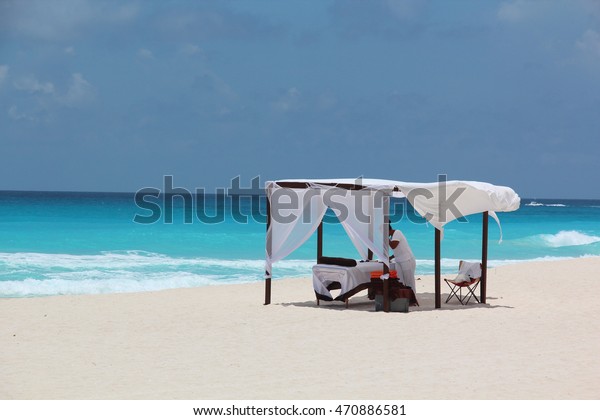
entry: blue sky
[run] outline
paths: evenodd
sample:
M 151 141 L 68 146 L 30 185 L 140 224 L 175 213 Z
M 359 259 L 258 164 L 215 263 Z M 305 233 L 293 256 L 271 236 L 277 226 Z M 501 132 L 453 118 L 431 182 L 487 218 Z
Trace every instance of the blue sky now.
M 600 0 L 436 1 L 432 0 L 312 1 L 122 1 L 90 0 L 18 1 L 0 1 L 0 190 L 134 191 L 145 186 L 161 187 L 163 175 L 173 174 L 176 186 L 214 188 L 228 186 L 231 178 L 240 175 L 245 186 L 258 174 L 262 180 L 305 177 L 366 177 L 428 182 L 445 172 L 449 179 L 480 180 L 513 187 L 521 196 L 536 198 L 598 198 L 600 143 Z

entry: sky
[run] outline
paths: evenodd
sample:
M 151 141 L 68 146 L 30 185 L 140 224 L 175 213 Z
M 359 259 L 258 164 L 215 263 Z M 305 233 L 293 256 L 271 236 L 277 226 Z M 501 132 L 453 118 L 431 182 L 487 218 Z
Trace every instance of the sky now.
M 244 187 L 254 179 L 366 177 L 421 182 L 435 181 L 440 173 L 451 179 L 478 180 L 511 187 L 524 198 L 600 198 L 600 0 L 508 0 L 504 1 L 436 0 L 268 0 L 218 1 L 0 0 L 0 190 L 107 191 L 134 191 L 146 187 L 162 188 L 164 175 L 173 175 L 174 185 L 189 188 L 227 188 L 237 176 Z

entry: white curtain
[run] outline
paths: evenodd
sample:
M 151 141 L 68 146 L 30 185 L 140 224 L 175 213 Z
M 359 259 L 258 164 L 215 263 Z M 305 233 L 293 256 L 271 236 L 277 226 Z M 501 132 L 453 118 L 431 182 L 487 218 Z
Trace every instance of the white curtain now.
M 388 262 L 388 253 L 387 238 L 384 232 L 384 216 L 389 207 L 388 195 L 391 191 L 369 189 L 357 190 L 344 190 L 340 188 L 339 197 L 335 200 L 344 207 L 343 209 L 331 207 L 347 234 L 363 259 L 368 258 L 368 249 L 372 250 L 375 257 L 384 262 Z
M 387 226 L 384 226 L 385 214 L 388 210 L 391 190 L 382 188 L 366 188 L 362 190 L 351 190 L 314 183 L 307 188 L 283 188 L 274 183 L 267 183 L 266 187 L 271 209 L 271 221 L 267 234 L 266 265 L 266 277 L 270 277 L 272 272 L 272 264 L 284 258 L 298 248 L 315 232 L 323 218 L 328 207 L 332 209 L 357 250 L 363 259 L 368 258 L 368 249 L 372 250 L 375 257 L 389 265 L 389 258 L 387 238 Z
M 268 183 L 267 188 L 267 197 L 270 201 L 270 212 L 271 216 L 269 228 L 267 232 L 265 276 L 270 278 L 272 270 L 272 264 L 286 257 L 304 243 L 317 229 L 327 209 L 323 202 L 323 196 L 313 189 L 307 188 L 303 189 L 283 188 L 278 186 L 274 183 Z

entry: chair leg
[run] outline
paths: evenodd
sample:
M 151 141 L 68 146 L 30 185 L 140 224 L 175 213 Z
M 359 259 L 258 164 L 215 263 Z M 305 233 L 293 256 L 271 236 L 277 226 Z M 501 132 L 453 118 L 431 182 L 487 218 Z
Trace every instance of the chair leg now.
M 445 302 L 446 303 L 447 303 L 451 300 L 453 296 L 456 296 L 458 300 L 458 297 L 453 289 L 451 288 L 450 292 Z
M 349 299 L 345 299 L 345 307 L 348 308 L 349 304 Z
M 456 294 L 457 289 L 461 290 L 460 289 L 458 286 L 453 285 L 447 281 L 445 280 L 450 289 L 450 293 L 445 303 L 448 303 L 454 295 L 462 304 L 462 299 Z
M 477 286 L 476 284 L 474 287 L 471 287 L 467 286 L 468 292 L 466 297 L 467 297 L 466 303 L 468 303 L 471 297 L 472 297 L 478 302 L 476 303 L 480 303 L 480 302 L 475 293 Z

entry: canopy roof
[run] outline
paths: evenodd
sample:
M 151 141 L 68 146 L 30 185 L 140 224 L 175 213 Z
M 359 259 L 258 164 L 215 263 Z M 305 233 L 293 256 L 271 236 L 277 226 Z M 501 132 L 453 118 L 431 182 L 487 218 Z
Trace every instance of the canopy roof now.
M 332 179 L 290 179 L 274 181 L 267 181 L 266 186 L 267 190 L 273 185 L 286 188 L 299 189 L 306 188 L 317 189 L 325 187 L 334 187 L 348 189 L 367 189 L 384 191 L 395 197 L 406 197 L 416 211 L 438 229 L 442 229 L 445 224 L 459 217 L 486 211 L 493 212 L 504 212 L 517 210 L 520 205 L 520 197 L 510 188 L 477 181 L 450 181 L 425 183 L 363 178 L 336 178 Z

